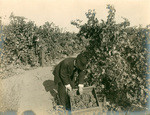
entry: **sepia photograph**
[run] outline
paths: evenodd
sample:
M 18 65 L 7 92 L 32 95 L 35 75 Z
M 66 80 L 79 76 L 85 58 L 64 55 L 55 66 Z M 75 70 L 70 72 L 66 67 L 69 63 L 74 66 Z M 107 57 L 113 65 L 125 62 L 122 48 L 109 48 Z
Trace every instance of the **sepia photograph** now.
M 0 115 L 150 115 L 150 53 L 150 0 L 0 0 Z

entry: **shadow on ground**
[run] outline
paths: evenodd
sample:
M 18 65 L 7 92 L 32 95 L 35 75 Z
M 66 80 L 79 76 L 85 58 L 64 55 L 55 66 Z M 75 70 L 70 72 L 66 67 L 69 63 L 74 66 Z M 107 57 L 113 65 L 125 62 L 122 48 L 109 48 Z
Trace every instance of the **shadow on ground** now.
M 54 82 L 55 81 L 49 80 L 47 80 L 43 82 L 43 86 L 45 87 L 46 92 L 50 92 L 50 93 L 53 97 L 52 102 L 53 100 L 52 104 L 53 102 L 53 106 L 55 109 L 55 106 L 60 104 L 60 101 L 58 95 L 57 88 Z
M 46 92 L 50 92 L 51 95 L 55 98 L 57 94 L 56 90 L 57 91 L 56 85 L 55 87 L 54 81 L 50 80 L 47 80 L 43 82 L 43 86 L 45 87 Z

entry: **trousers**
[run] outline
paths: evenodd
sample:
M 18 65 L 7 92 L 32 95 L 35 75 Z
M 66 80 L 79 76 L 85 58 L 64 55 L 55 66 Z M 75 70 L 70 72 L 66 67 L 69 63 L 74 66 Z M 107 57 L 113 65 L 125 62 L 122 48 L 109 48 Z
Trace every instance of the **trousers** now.
M 70 99 L 69 95 L 67 94 L 65 86 L 64 87 L 63 83 L 59 82 L 61 83 L 58 83 L 58 92 L 60 103 L 60 105 L 63 105 L 64 109 L 69 110 L 71 110 Z M 70 84 L 73 89 L 75 88 L 75 85 L 72 81 Z

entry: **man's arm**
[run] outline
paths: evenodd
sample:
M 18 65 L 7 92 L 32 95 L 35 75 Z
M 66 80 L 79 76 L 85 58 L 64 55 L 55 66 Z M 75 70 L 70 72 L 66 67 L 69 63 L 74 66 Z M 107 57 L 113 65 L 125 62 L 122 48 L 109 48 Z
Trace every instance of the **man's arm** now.
M 78 75 L 79 79 L 79 83 L 78 86 L 79 90 L 79 94 L 82 95 L 83 94 L 83 90 L 84 84 L 83 85 L 84 81 L 85 74 L 86 74 L 84 70 L 80 71 L 79 72 L 79 77 Z
M 83 84 L 84 82 L 84 78 L 86 73 L 85 70 L 81 70 L 83 71 L 79 70 L 79 77 L 78 75 L 79 79 L 79 84 Z

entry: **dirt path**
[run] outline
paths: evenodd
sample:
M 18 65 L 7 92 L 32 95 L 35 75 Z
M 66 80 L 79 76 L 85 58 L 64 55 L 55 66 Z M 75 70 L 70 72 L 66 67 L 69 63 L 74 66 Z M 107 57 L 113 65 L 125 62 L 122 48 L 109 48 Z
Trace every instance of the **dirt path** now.
M 22 69 L 20 74 L 1 80 L 0 83 L 0 107 L 0 111 L 12 110 L 16 110 L 18 114 L 16 115 L 22 115 L 24 111 L 27 111 L 31 110 L 37 115 L 51 115 L 52 113 L 53 106 L 52 101 L 54 95 L 53 88 L 55 88 L 54 85 L 55 87 L 53 80 L 54 78 L 52 74 L 53 66 L 60 62 L 62 60 L 57 60 L 54 64 L 49 67 L 39 67 L 39 68 L 26 71 L 22 72 Z M 76 55 L 72 56 L 75 57 Z
M 49 90 L 46 91 L 45 87 L 43 83 L 46 81 L 52 81 L 53 79 L 52 71 L 52 67 L 40 67 L 40 68 L 23 73 L 25 74 L 15 76 L 5 79 L 1 82 L 3 87 L 3 99 L 5 100 L 3 103 L 3 107 L 0 108 L 5 109 L 19 110 L 18 111 L 18 115 L 19 115 L 25 111 L 30 110 L 31 110 L 38 115 L 48 115 L 53 106 L 52 104 L 52 100 L 50 100 L 54 97 L 51 95 Z M 55 84 L 50 84 L 53 85 Z

